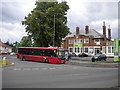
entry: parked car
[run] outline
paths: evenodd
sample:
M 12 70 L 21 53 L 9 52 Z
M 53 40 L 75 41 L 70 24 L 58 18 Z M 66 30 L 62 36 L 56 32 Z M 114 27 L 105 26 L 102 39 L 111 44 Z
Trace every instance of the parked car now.
M 10 54 L 11 56 L 17 54 L 15 52 L 11 52 Z
M 106 55 L 102 54 L 96 54 L 98 55 L 94 55 L 91 59 L 92 59 L 92 62 L 99 61 L 106 61 L 107 57 Z
M 74 57 L 76 57 L 76 54 L 72 52 L 73 53 L 69 53 L 69 56 Z
M 71 59 L 71 57 L 76 57 L 77 55 L 76 54 L 72 52 L 73 53 L 69 53 L 68 58 L 69 59 Z
M 10 54 L 6 51 L 0 51 L 0 55 L 7 55 Z
M 82 53 L 77 56 L 79 57 L 88 57 L 88 55 L 84 53 Z

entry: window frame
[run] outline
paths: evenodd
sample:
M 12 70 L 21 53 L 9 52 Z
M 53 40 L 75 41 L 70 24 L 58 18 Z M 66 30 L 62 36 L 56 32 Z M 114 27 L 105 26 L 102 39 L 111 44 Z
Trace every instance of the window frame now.
M 87 53 L 89 52 L 89 47 L 84 47 L 84 53 Z M 87 52 L 86 51 L 87 48 Z
M 89 43 L 89 39 L 85 39 L 84 38 L 84 43 Z M 88 42 L 85 41 L 87 40 Z
M 68 42 L 69 44 L 73 44 L 73 40 L 71 39 L 69 39 Z

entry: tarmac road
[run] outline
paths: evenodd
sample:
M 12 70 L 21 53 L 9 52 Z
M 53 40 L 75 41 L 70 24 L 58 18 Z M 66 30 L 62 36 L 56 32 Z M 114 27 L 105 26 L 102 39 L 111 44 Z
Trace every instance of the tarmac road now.
M 37 62 L 23 61 L 20 60 L 13 56 L 12 56 L 9 57 L 8 55 L 7 60 L 15 63 L 15 65 L 14 66 L 4 67 L 2 73 L 2 84 L 3 88 L 109 88 L 118 86 L 118 68 L 103 68 L 87 67 L 83 67 L 71 65 L 61 64 L 50 64 Z

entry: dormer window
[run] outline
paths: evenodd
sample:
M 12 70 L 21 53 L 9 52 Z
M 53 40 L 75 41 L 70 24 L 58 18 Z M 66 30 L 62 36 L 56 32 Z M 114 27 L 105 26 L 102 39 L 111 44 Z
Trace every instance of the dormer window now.
M 96 39 L 95 41 L 96 43 L 101 41 L 99 40 L 101 39 Z
M 84 43 L 89 43 L 89 39 L 84 39 Z
M 100 39 L 96 39 L 95 41 L 96 45 L 100 45 Z
M 72 44 L 73 42 L 74 41 L 70 39 L 69 42 L 69 44 Z

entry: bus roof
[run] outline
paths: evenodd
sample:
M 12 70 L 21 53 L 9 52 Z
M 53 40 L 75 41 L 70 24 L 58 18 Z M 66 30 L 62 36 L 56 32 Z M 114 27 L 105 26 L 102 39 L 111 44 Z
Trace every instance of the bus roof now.
M 47 47 L 18 47 L 16 48 L 20 48 L 24 49 L 22 48 L 27 49 L 57 49 L 59 48 L 55 48 L 49 47 L 51 48 Z

